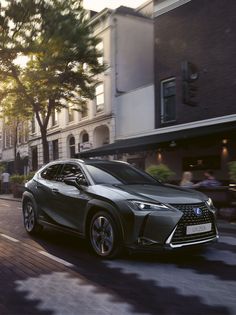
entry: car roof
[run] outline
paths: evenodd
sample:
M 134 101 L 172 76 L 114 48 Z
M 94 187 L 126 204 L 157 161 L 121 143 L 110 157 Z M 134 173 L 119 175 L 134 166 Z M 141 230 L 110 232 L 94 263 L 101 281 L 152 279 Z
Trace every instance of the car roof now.
M 124 161 L 115 160 L 111 160 L 95 159 L 85 159 L 87 160 L 83 160 L 85 164 L 91 164 L 89 165 L 96 164 L 115 164 L 119 163 L 126 164 L 130 164 Z
M 94 165 L 97 164 L 117 164 L 115 163 L 130 164 L 124 161 L 114 160 L 95 159 L 85 159 L 71 158 L 67 159 L 69 158 L 66 159 L 60 159 L 53 161 L 50 162 L 44 165 L 43 167 L 50 165 L 56 164 L 59 163 L 77 163 Z

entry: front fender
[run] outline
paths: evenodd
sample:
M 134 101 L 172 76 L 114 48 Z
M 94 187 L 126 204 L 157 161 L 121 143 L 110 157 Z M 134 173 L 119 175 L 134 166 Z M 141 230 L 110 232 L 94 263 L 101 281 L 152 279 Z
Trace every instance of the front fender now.
M 105 211 L 106 211 L 114 218 L 121 233 L 122 239 L 124 239 L 125 231 L 123 221 L 120 214 L 118 209 L 115 205 L 103 200 L 99 200 L 93 199 L 89 201 L 86 210 L 83 230 L 86 235 L 86 228 L 88 223 L 92 217 L 95 211 L 100 211 L 98 210 Z
M 24 202 L 28 199 L 30 199 L 32 202 L 34 206 L 36 212 L 37 220 L 38 218 L 38 207 L 34 197 L 32 193 L 31 192 L 26 190 L 26 192 L 25 190 L 22 196 L 22 207 L 24 206 Z

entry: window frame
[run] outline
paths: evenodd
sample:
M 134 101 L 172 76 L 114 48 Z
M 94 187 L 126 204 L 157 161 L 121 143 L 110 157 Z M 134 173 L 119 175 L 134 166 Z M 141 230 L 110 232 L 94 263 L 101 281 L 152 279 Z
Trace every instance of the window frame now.
M 51 119 L 51 126 L 53 127 L 58 126 L 59 123 L 58 118 L 59 118 L 58 115 L 59 117 L 58 113 L 60 113 L 56 110 L 58 109 L 54 109 L 52 110 Z
M 161 111 L 160 116 L 161 120 L 161 124 L 166 124 L 171 123 L 176 121 L 176 78 L 174 77 L 172 77 L 167 79 L 161 80 L 161 86 L 160 91 L 161 91 L 160 95 L 161 99 Z M 174 113 L 175 119 L 165 120 L 165 112 L 164 99 L 168 97 L 165 97 L 164 96 L 164 85 L 167 83 L 171 82 L 172 80 L 175 84 L 175 95 L 174 93 L 175 101 Z M 169 97 L 171 96 L 167 96 Z
M 67 109 L 67 120 L 68 124 L 75 122 L 75 110 L 74 110 L 72 105 L 69 105 Z
M 4 129 L 4 149 L 9 149 L 10 147 L 10 134 L 9 129 L 10 128 L 6 127 Z
M 105 105 L 105 86 L 104 82 L 97 84 L 95 88 L 95 97 L 96 113 L 98 114 L 104 111 Z M 99 96 L 102 96 L 103 98 L 103 103 L 99 103 L 98 105 L 98 100 L 97 102 Z M 98 92 L 97 94 L 97 90 L 99 87 L 103 87 L 102 92 Z M 99 109 L 100 105 L 103 108 Z
M 70 158 L 74 158 L 76 154 L 76 141 L 74 136 L 72 135 L 69 139 L 68 141 L 69 151 Z M 74 142 L 72 145 L 71 141 L 73 138 Z
M 57 163 L 49 165 L 42 169 L 42 171 L 40 173 L 40 178 L 42 178 L 44 180 L 54 181 L 58 181 L 58 176 L 61 172 L 63 165 L 62 163 Z M 57 170 L 51 179 L 43 177 L 42 174 L 42 173 L 46 171 L 50 168 L 52 167 L 57 167 Z
M 58 176 L 58 181 L 63 183 L 64 182 L 64 178 L 66 178 L 66 176 L 63 176 L 63 171 L 66 166 L 66 165 L 70 165 L 75 166 L 80 170 L 80 172 L 84 177 L 87 183 L 87 186 L 90 186 L 91 184 L 88 179 L 83 169 L 79 164 L 71 162 L 66 162 L 61 165 L 63 165 Z M 73 175 L 69 176 L 68 177 L 73 177 Z M 76 176 L 75 174 L 74 176 Z M 65 185 L 67 185 L 66 183 Z
M 96 50 L 101 54 L 101 56 L 97 58 L 97 60 L 100 65 L 103 65 L 104 63 L 104 43 L 102 39 L 96 46 Z
M 52 141 L 52 154 L 53 160 L 55 160 L 59 159 L 59 139 L 55 139 L 53 140 Z

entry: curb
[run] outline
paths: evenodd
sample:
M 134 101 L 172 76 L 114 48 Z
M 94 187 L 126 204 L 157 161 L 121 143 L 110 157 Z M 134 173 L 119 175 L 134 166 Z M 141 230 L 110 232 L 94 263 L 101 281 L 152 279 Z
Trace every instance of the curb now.
M 6 197 L 1 195 L 0 196 L 0 200 L 5 200 L 12 201 L 21 202 L 21 198 L 15 198 L 12 196 L 7 197 L 6 195 Z

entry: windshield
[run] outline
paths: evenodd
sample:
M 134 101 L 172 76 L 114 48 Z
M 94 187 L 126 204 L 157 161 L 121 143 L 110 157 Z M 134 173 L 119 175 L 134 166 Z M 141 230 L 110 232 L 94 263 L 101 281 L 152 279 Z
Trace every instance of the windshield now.
M 85 164 L 93 180 L 97 184 L 111 184 L 115 185 L 122 184 L 147 184 L 151 185 L 155 184 L 160 184 L 159 182 L 146 173 L 135 168 L 129 165 L 120 163 L 104 163 L 101 162 L 97 163 Z

